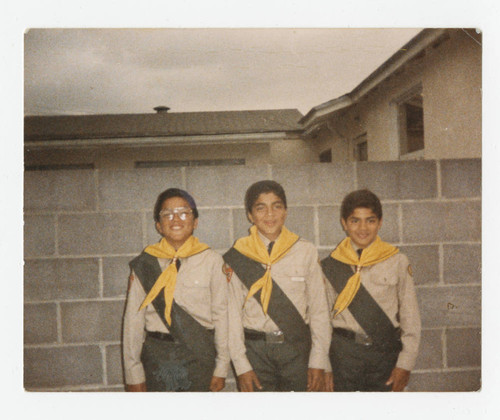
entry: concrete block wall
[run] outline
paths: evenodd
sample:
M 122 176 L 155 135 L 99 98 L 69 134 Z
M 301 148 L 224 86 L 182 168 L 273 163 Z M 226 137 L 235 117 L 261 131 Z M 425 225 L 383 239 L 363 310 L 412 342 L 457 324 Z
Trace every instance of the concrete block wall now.
M 409 389 L 413 391 L 476 391 L 481 386 L 481 162 L 479 159 L 311 164 L 292 166 L 199 167 L 154 169 L 54 171 L 25 172 L 24 365 L 24 385 L 27 390 L 74 391 L 123 391 L 120 339 L 128 272 L 128 261 L 149 244 L 159 239 L 152 222 L 152 210 L 157 194 L 169 187 L 183 187 L 194 195 L 200 210 L 200 221 L 196 236 L 222 253 L 240 236 L 245 235 L 249 226 L 243 207 L 244 192 L 252 182 L 263 179 L 274 179 L 284 186 L 290 207 L 286 226 L 316 244 L 322 257 L 326 256 L 344 236 L 339 223 L 339 207 L 344 194 L 365 186 L 378 194 L 383 203 L 384 219 L 381 236 L 401 248 L 412 261 L 423 323 L 422 343 L 416 369 L 412 374 Z M 235 391 L 235 381 L 231 376 L 225 390 Z

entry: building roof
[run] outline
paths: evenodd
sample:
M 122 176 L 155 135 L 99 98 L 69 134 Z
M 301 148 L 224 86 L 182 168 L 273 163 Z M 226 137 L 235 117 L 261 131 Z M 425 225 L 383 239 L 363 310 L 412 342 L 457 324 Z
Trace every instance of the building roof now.
M 429 46 L 440 41 L 447 36 L 447 29 L 424 29 L 395 53 L 350 92 L 340 97 L 314 107 L 299 121 L 305 128 L 305 135 L 314 130 L 318 125 L 338 111 L 352 105 L 369 92 L 411 60 L 416 57 L 425 49 Z
M 304 116 L 296 109 L 282 109 L 278 110 L 264 110 L 178 113 L 162 112 L 147 114 L 112 114 L 90 115 L 52 116 L 25 116 L 24 141 L 94 139 L 157 137 L 260 133 L 283 132 L 299 132 L 303 129 L 298 122 Z

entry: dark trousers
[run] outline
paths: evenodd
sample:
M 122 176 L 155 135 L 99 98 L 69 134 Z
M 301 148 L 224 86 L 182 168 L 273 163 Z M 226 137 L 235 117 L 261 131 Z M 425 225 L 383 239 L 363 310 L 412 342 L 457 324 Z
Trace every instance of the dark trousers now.
M 210 366 L 199 361 L 192 354 L 183 344 L 176 342 L 170 342 L 147 336 L 142 348 L 141 359 L 145 371 L 146 381 L 146 387 L 148 392 L 183 391 L 209 391 L 210 382 L 214 371 L 214 364 Z
M 385 383 L 389 378 L 398 358 L 399 352 L 389 352 L 378 350 L 370 346 L 355 343 L 354 340 L 334 334 L 329 354 L 334 380 L 334 391 L 339 392 L 362 391 L 368 392 L 372 391 L 387 392 L 391 390 L 391 386 L 386 386 Z
M 246 350 L 246 355 L 262 386 L 262 391 L 306 391 L 309 350 L 288 342 L 276 343 L 269 343 L 262 340 L 245 340 Z

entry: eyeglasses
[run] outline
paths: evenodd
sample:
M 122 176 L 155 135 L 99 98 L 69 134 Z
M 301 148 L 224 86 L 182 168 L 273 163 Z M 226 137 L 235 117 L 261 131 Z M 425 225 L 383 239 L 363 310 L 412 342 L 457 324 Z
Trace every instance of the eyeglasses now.
M 192 209 L 185 207 L 179 207 L 178 208 L 170 209 L 166 209 L 162 210 L 159 214 L 161 218 L 164 218 L 169 220 L 170 221 L 174 220 L 175 214 L 177 214 L 180 219 L 184 221 L 187 220 L 191 213 L 193 213 Z

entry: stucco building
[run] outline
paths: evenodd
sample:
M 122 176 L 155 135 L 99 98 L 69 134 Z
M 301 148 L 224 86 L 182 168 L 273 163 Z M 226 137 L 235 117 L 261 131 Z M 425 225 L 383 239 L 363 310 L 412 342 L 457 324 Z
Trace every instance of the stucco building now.
M 304 127 L 303 138 L 309 140 L 316 153 L 323 161 L 366 160 L 374 161 L 414 159 L 481 158 L 482 66 L 481 34 L 469 29 L 425 29 L 399 50 L 351 92 L 311 109 L 300 122 Z

